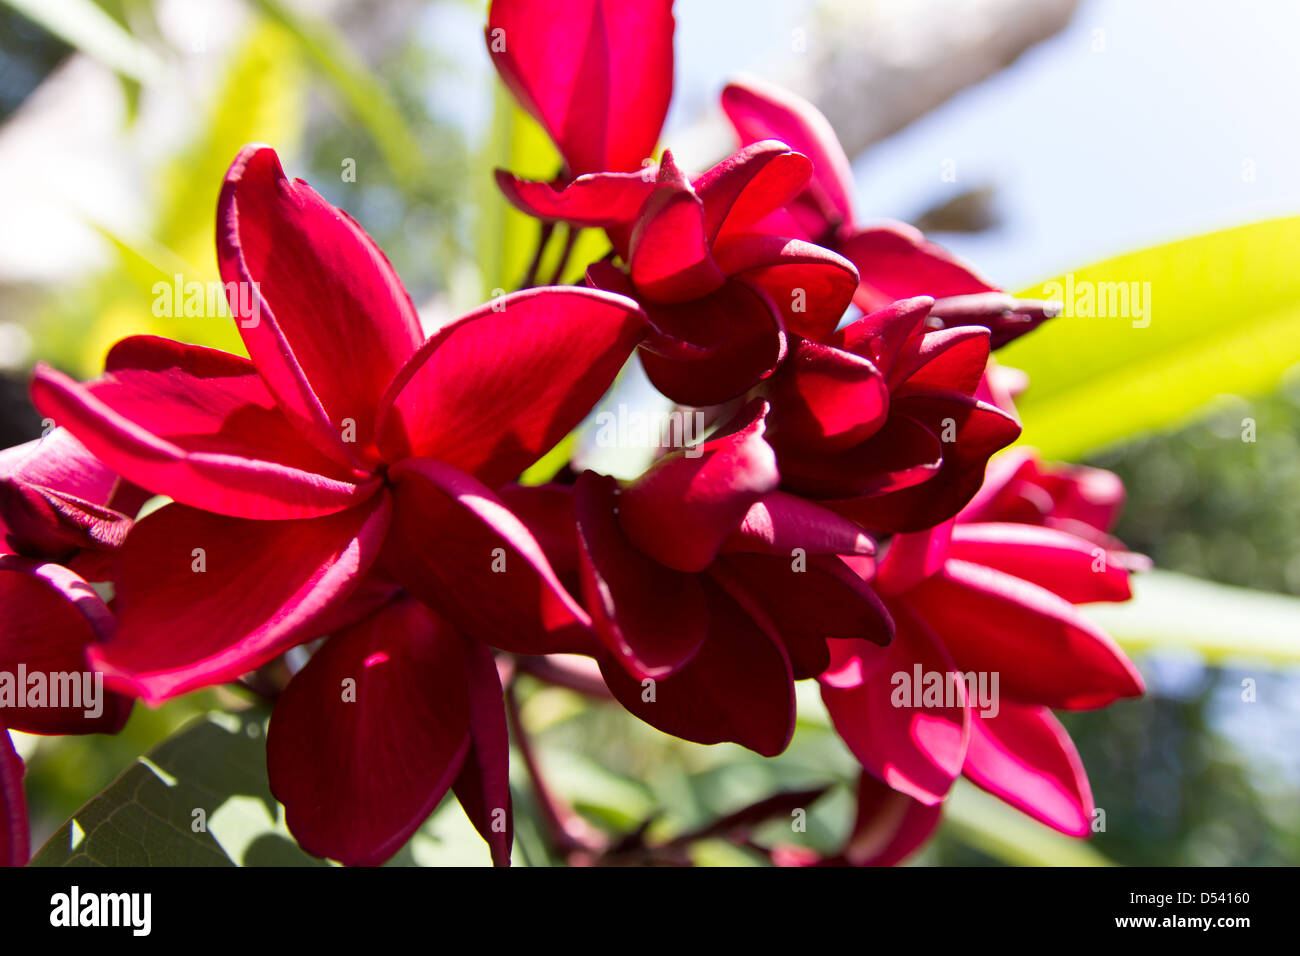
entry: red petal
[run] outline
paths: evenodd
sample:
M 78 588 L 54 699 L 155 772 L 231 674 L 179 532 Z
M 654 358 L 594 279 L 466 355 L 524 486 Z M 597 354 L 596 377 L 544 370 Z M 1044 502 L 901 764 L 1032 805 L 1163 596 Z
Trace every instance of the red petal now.
M 909 609 L 900 605 L 891 605 L 897 634 L 884 659 L 860 685 L 847 687 L 822 679 L 822 694 L 836 731 L 866 770 L 893 788 L 929 806 L 939 803 L 950 789 L 964 762 L 969 732 L 970 715 L 966 704 L 966 685 L 948 653 L 934 632 Z M 914 701 L 925 701 L 924 692 L 930 681 L 941 682 L 942 698 L 928 706 L 915 706 Z M 922 677 L 917 686 L 917 667 Z
M 483 644 L 462 637 L 465 647 L 467 674 L 469 682 L 469 724 L 471 744 L 453 790 L 469 819 L 488 844 L 494 866 L 509 866 L 513 840 L 512 802 L 509 786 L 509 740 L 504 708 L 501 682 L 493 653 Z
M 22 866 L 27 863 L 30 853 L 30 834 L 22 782 L 25 768 L 14 748 L 10 736 L 0 723 L 0 866 Z
M 755 78 L 747 77 L 741 82 L 730 84 L 724 88 L 721 98 L 723 108 L 743 144 L 765 139 L 780 140 L 810 159 L 813 167 L 811 189 L 817 192 L 842 223 L 852 223 L 854 217 L 852 208 L 853 178 L 849 161 L 833 129 L 823 114 L 810 103 L 797 95 Z
M 850 304 L 858 283 L 858 273 L 850 261 L 827 249 L 802 240 L 768 235 L 744 235 L 720 241 L 713 249 L 718 265 L 727 275 L 743 279 L 764 290 L 780 308 L 782 317 L 789 331 L 816 341 L 823 340 L 833 332 Z
M 1086 837 L 1090 832 L 1094 806 L 1091 791 L 1082 762 L 1065 729 L 1047 708 L 1025 706 L 1003 701 L 997 714 L 972 720 L 970 743 L 963 772 L 968 779 L 1035 819 L 1069 836 Z
M 406 459 L 390 469 L 395 511 L 383 561 L 385 569 L 419 599 L 430 605 L 467 635 L 502 649 L 523 654 L 582 652 L 591 649 L 590 619 L 560 582 L 534 537 L 492 491 L 469 475 L 437 460 Z
M 313 470 L 323 459 L 305 446 L 267 398 L 264 387 L 248 366 L 219 377 L 199 377 L 178 366 L 164 372 L 113 370 L 98 382 L 85 386 L 46 366 L 37 365 L 32 391 L 37 407 L 69 429 L 103 462 L 135 484 L 194 507 L 245 518 L 296 518 L 334 513 L 353 506 L 377 490 L 378 482 L 354 483 Z
M 583 601 L 592 614 L 594 628 L 609 649 L 634 678 L 664 678 L 681 669 L 696 654 L 706 634 L 708 616 L 703 589 L 696 576 L 671 569 L 651 559 L 629 542 L 619 525 L 619 490 L 616 480 L 586 471 L 575 484 L 574 496 L 581 555 Z
M 633 224 L 645 202 L 654 190 L 656 169 L 652 168 L 640 172 L 592 173 L 580 176 L 558 190 L 551 183 L 523 180 L 503 170 L 496 170 L 495 177 L 498 185 L 508 201 L 521 211 L 544 221 L 563 221 L 579 227 L 613 228 Z
M 889 384 L 892 390 L 906 382 L 908 386 L 951 390 L 973 395 L 980 383 L 988 363 L 989 353 L 989 338 L 987 328 L 967 326 L 929 332 L 915 340 L 915 348 L 906 348 L 890 371 Z
M 768 494 L 751 506 L 737 532 L 728 538 L 722 549 L 727 552 L 746 552 L 791 557 L 797 547 L 809 554 L 870 555 L 875 553 L 875 541 L 856 524 L 828 509 L 798 496 L 778 491 Z
M 398 851 L 436 807 L 459 772 L 469 746 L 469 705 L 463 639 L 415 600 L 397 601 L 376 615 L 329 638 L 291 682 L 277 701 L 268 732 L 267 761 L 272 794 L 285 806 L 288 827 L 305 851 L 352 865 L 377 865 Z
M 644 206 L 631 235 L 629 273 L 639 298 L 661 304 L 685 302 L 711 294 L 723 285 L 725 277 L 713 257 L 706 231 L 704 205 L 672 161 L 671 152 L 666 151 L 655 190 Z
M 323 518 L 276 521 L 258 521 L 218 516 L 172 503 L 138 522 L 120 553 L 116 578 L 119 623 L 114 639 L 91 650 L 91 661 L 103 669 L 110 684 L 155 702 L 197 688 L 229 681 L 258 667 L 295 645 L 320 636 L 320 627 L 360 583 L 380 549 L 390 517 L 389 495 L 383 494 L 356 508 Z
M 612 693 L 629 711 L 663 732 L 699 743 L 736 742 L 766 756 L 774 756 L 786 748 L 794 730 L 795 710 L 791 667 L 783 649 L 730 597 L 717 586 L 708 587 L 709 632 L 697 655 L 681 670 L 667 679 L 637 681 L 610 657 L 601 657 L 601 670 Z
M 837 242 L 837 251 L 854 263 L 860 275 L 860 285 L 854 301 L 865 313 L 880 309 L 898 300 L 921 295 L 937 298 L 996 290 L 962 261 L 941 247 L 926 240 L 920 231 L 904 223 L 888 222 L 852 231 Z
M 42 734 L 116 733 L 125 723 L 131 709 L 131 701 L 94 686 L 86 656 L 87 648 L 109 637 L 114 619 L 102 600 L 86 581 L 64 567 L 9 555 L 0 555 L 0 607 L 5 608 L 0 628 L 0 672 L 16 682 L 20 665 L 29 676 L 43 674 L 44 701 L 34 702 L 26 696 L 13 707 L 0 710 L 0 725 L 24 732 Z M 14 688 L 19 695 L 26 695 L 31 687 L 17 684 Z
M 1126 601 L 1132 596 L 1126 567 L 1092 542 L 1055 530 L 1020 524 L 985 523 L 971 524 L 962 523 L 954 528 L 949 553 L 953 558 L 990 567 L 1040 586 L 1074 604 L 1102 601 Z
M 682 404 L 700 406 L 719 404 L 741 395 L 770 375 L 786 355 L 787 340 L 779 308 L 765 292 L 740 280 L 731 280 L 711 295 L 687 303 L 664 307 L 649 306 L 646 313 L 660 334 L 650 337 L 638 352 L 649 380 L 666 396 Z M 706 349 L 691 347 L 703 337 L 709 343 Z
M 478 309 L 434 333 L 393 381 L 380 418 L 379 445 L 389 463 L 408 457 L 434 457 L 471 474 L 493 488 L 513 479 L 576 427 L 605 392 L 643 334 L 643 317 L 635 303 L 621 296 L 586 288 L 548 287 L 518 292 Z
M 879 430 L 888 414 L 889 394 L 883 377 L 871 362 L 854 354 L 804 339 L 797 339 L 787 360 L 766 384 L 766 393 L 772 403 L 771 440 L 776 447 L 831 452 L 842 450 L 865 440 Z
M 424 339 L 416 311 L 388 260 L 355 221 L 328 203 L 302 180 L 288 181 L 273 149 L 251 145 L 242 150 L 229 169 L 218 202 L 217 250 L 222 279 L 245 297 L 255 296 L 258 312 L 250 317 L 232 300 L 246 348 L 280 405 L 313 444 L 336 460 L 347 461 L 370 443 L 376 405 L 393 375 Z M 356 446 L 345 445 L 343 435 L 350 421 L 355 430 Z
M 843 854 L 848 863 L 860 866 L 894 866 L 906 859 L 930 838 L 940 821 L 942 814 L 942 804 L 926 805 L 887 786 L 868 773 L 860 776 L 857 797 L 857 815 L 853 829 Z
M 1041 587 L 994 569 L 949 559 L 942 573 L 920 584 L 908 599 L 924 609 L 928 623 L 941 635 L 961 670 L 999 674 L 1001 694 L 1011 700 L 1069 709 L 1086 709 L 1104 706 L 1122 697 L 1140 696 L 1144 683 L 1131 662 L 1107 635 L 1081 615 L 1071 604 Z
M 754 401 L 736 418 L 740 426 L 695 448 L 681 450 L 664 456 L 619 495 L 618 512 L 620 527 L 634 545 L 661 564 L 682 571 L 700 571 L 709 566 L 726 540 L 738 529 L 752 505 L 779 484 L 775 456 L 763 437 L 766 402 Z
M 889 378 L 895 362 L 906 346 L 924 332 L 924 324 L 934 300 L 924 295 L 898 301 L 866 315 L 826 338 L 827 344 L 868 359 Z
M 713 570 L 715 575 L 724 568 L 728 576 L 770 620 L 791 657 L 795 680 L 817 677 L 831 664 L 826 639 L 857 638 L 883 646 L 892 640 L 893 629 L 891 617 L 873 590 L 834 556 L 813 555 L 798 567 L 788 558 L 755 555 L 729 554 L 720 556 Z
M 571 174 L 635 171 L 655 147 L 670 101 L 673 79 L 673 20 L 671 0 L 574 0 L 560 12 L 551 6 L 522 0 L 493 0 L 485 38 L 495 66 L 522 106 L 542 124 L 564 157 Z
M 768 140 L 747 146 L 702 174 L 692 185 L 704 205 L 707 238 L 711 245 L 725 236 L 732 236 L 751 230 L 761 220 L 793 199 L 806 185 L 812 172 L 812 165 L 808 158 L 790 149 L 785 143 Z
M 869 439 L 843 451 L 824 453 L 813 453 L 779 446 L 783 489 L 827 500 L 826 506 L 857 520 L 859 511 L 874 516 L 876 499 L 856 496 L 891 494 L 928 482 L 938 474 L 943 462 L 944 446 L 930 429 L 909 415 L 898 413 L 890 415 L 883 426 Z

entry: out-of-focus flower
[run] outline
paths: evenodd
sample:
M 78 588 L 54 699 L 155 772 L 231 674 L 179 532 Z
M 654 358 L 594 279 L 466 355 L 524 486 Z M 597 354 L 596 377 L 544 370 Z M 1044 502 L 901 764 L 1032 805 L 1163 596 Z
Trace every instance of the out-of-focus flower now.
M 927 838 L 939 820 L 941 803 L 956 777 L 962 775 L 1024 813 L 1070 836 L 1088 836 L 1094 808 L 1086 774 L 1072 742 L 1050 709 L 1094 709 L 1144 692 L 1141 676 L 1114 642 L 1076 609 L 1075 604 L 1129 599 L 1128 572 L 1148 566 L 1107 535 L 1123 497 L 1117 479 L 1094 469 L 1046 468 L 1027 452 L 1018 452 L 993 466 L 981 494 L 954 520 L 922 534 L 896 536 L 873 579 L 895 620 L 898 638 L 884 651 L 864 641 L 836 642 L 837 657 L 821 679 L 823 696 L 835 727 L 866 770 L 859 789 L 859 818 L 842 859 L 854 863 L 892 864 L 904 858 Z M 1063 530 L 1058 521 L 1089 532 L 1086 538 Z

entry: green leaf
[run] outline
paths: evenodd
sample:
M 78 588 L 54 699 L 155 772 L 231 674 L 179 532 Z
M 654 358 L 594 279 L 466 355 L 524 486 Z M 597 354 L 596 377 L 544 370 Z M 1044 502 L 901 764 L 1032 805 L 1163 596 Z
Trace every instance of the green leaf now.
M 1025 424 L 1024 442 L 1037 447 L 1049 458 L 1075 459 L 1138 433 L 1181 425 L 1221 394 L 1259 394 L 1273 389 L 1300 356 L 1300 217 L 1259 223 L 1178 241 L 1115 258 L 1021 291 L 1022 297 L 1063 298 L 1067 312 L 997 353 L 999 361 L 1030 373 L 1030 387 L 1017 403 Z M 1124 283 L 1130 300 L 1125 316 L 1119 287 L 1111 283 Z M 1149 290 L 1149 310 L 1138 308 L 1145 290 Z M 1108 317 L 1097 317 L 1103 300 Z
M 1114 864 L 1085 841 L 1069 838 L 1022 814 L 995 797 L 960 778 L 944 803 L 943 831 L 965 843 L 1007 864 L 1029 866 L 1075 866 L 1080 867 L 1109 866 Z
M 162 72 L 160 62 L 152 52 L 91 0 L 0 0 L 8 6 L 77 49 L 125 77 L 143 83 L 156 81 Z
M 1212 662 L 1234 659 L 1256 659 L 1282 664 L 1300 663 L 1300 598 L 1223 585 L 1171 572 L 1153 571 L 1133 576 L 1134 600 L 1120 604 L 1096 604 L 1081 609 L 1128 651 L 1139 652 L 1162 648 L 1182 648 L 1199 652 Z
M 284 826 L 282 810 L 270 793 L 265 766 L 265 712 L 254 709 L 235 715 L 215 711 L 192 722 L 135 763 L 56 831 L 30 862 L 35 866 L 147 866 L 326 865 L 298 849 Z

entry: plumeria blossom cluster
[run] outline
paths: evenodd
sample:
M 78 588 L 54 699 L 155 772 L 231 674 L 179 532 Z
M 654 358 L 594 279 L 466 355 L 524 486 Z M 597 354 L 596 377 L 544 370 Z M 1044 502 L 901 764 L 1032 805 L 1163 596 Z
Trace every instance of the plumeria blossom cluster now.
M 754 79 L 727 86 L 721 104 L 737 135 L 737 151 L 694 177 L 657 146 L 672 92 L 674 19 L 670 0 L 494 0 L 486 29 L 487 49 L 503 81 L 552 138 L 564 165 L 548 183 L 496 173 L 504 198 L 544 224 L 604 231 L 610 247 L 575 286 L 527 287 L 426 334 L 398 276 L 358 223 L 285 172 L 271 147 L 249 146 L 233 161 L 219 194 L 216 255 L 226 288 L 255 289 L 257 321 L 238 323 L 249 358 L 146 335 L 119 341 L 93 382 L 37 367 L 33 401 L 57 427 L 36 443 L 0 453 L 0 670 L 95 671 L 111 691 L 101 714 L 0 706 L 0 726 L 35 733 L 115 732 L 138 697 L 149 704 L 264 670 L 296 647 L 310 651 L 275 697 L 266 746 L 270 785 L 303 849 L 348 864 L 379 864 L 393 855 L 451 790 L 500 865 L 511 859 L 508 682 L 518 669 L 612 699 L 657 730 L 698 743 L 734 742 L 769 757 L 784 751 L 796 727 L 795 682 L 816 680 L 836 731 L 861 765 L 857 821 L 843 850 L 826 860 L 782 845 L 766 849 L 775 863 L 894 864 L 929 837 L 959 775 L 1064 834 L 1087 836 L 1094 807 L 1081 760 L 1052 710 L 1097 708 L 1143 692 L 1136 669 L 1076 605 L 1125 599 L 1142 560 L 1109 535 L 1124 497 L 1117 478 L 1093 469 L 1051 466 L 1013 445 L 1020 432 L 1013 399 L 1026 383 L 989 353 L 1050 317 L 1047 304 L 1013 299 L 907 225 L 859 221 L 849 161 L 825 118 L 809 103 Z M 518 477 L 584 421 L 629 361 L 678 406 L 705 409 L 711 430 L 698 445 L 665 453 L 633 481 L 567 466 L 545 485 L 520 485 Z M 19 758 L 0 734 L 0 860 L 21 864 L 29 854 Z M 564 838 L 596 860 L 600 848 L 570 820 Z M 935 676 L 939 693 L 900 693 L 901 678 Z M 171 499 L 137 517 L 148 497 Z

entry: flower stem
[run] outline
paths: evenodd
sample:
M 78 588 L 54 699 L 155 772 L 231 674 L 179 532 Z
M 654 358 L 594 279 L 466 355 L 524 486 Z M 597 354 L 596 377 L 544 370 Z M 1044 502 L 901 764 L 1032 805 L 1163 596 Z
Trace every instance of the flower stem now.
M 555 226 L 555 222 L 542 222 L 539 237 L 534 255 L 524 279 L 519 288 L 521 291 L 535 286 L 538 272 L 546 249 L 553 234 Z

